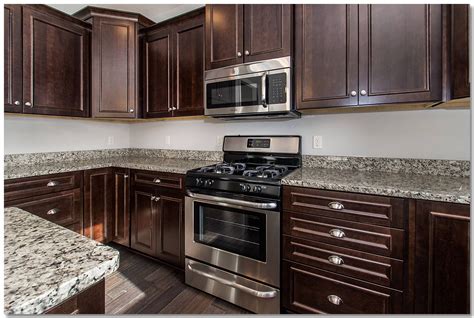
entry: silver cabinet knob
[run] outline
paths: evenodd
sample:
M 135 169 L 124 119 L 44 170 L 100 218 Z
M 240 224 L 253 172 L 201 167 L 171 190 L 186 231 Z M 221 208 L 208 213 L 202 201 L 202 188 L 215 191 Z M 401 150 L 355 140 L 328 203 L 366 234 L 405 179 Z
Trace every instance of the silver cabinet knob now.
M 362 90 L 361 89 L 360 94 L 363 96 L 367 95 L 367 91 L 366 90 Z
M 158 196 L 157 195 L 154 199 L 155 202 L 158 202 L 161 198 Z
M 48 210 L 46 214 L 48 215 L 52 215 L 57 214 L 60 210 L 56 208 L 55 208 Z
M 150 199 L 152 201 L 154 201 L 156 197 L 157 196 L 151 196 Z
M 177 107 L 173 107 L 173 110 L 177 110 Z
M 14 105 L 18 105 L 17 106 L 21 104 L 20 101 L 16 100 L 18 101 L 14 101 Z
M 244 52 L 246 56 L 247 56 L 251 53 L 247 50 L 244 51 L 246 52 Z
M 129 175 L 125 174 L 124 177 L 125 179 L 129 177 Z
M 172 107 L 168 107 L 168 110 L 169 112 L 172 111 Z
M 55 181 L 51 181 L 47 183 L 47 187 L 53 187 L 59 185 L 59 182 Z
M 328 205 L 329 208 L 335 210 L 340 210 L 344 209 L 344 205 L 342 203 L 335 201 L 331 202 Z
M 346 236 L 344 232 L 342 230 L 338 229 L 332 229 L 329 231 L 329 235 L 336 238 L 344 238 Z
M 32 107 L 32 104 L 29 102 L 25 102 L 25 106 L 30 107 Z
M 350 95 L 353 97 L 357 96 L 357 92 L 354 90 L 352 91 L 351 91 Z
M 130 109 L 129 112 L 132 113 L 134 112 L 134 109 Z
M 241 52 L 237 52 L 237 56 L 240 57 L 242 56 Z
M 342 299 L 339 296 L 335 295 L 331 295 L 327 296 L 328 301 L 333 304 L 335 305 L 339 305 L 343 303 Z
M 153 181 L 153 183 L 157 183 L 157 184 L 161 183 L 161 180 L 159 178 L 155 178 Z
M 343 259 L 340 257 L 336 255 L 332 255 L 328 257 L 328 261 L 332 264 L 337 265 L 343 265 L 344 263 Z

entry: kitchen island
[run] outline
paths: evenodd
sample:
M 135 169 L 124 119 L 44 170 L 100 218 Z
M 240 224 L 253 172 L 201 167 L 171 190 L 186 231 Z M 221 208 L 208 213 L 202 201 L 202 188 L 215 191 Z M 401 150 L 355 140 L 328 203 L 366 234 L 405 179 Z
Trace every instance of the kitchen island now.
M 104 277 L 117 270 L 119 263 L 119 252 L 112 248 L 89 239 L 81 235 L 18 208 L 11 207 L 4 210 L 4 247 L 5 264 L 4 271 L 5 292 L 4 299 L 4 313 L 9 314 L 73 313 L 92 314 L 98 314 L 103 313 L 104 295 Z

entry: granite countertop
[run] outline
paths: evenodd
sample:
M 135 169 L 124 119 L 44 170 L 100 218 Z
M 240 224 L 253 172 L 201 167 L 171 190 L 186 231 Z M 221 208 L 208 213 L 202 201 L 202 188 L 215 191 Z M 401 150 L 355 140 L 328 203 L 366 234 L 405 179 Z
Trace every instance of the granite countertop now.
M 122 157 L 114 157 L 72 161 L 68 160 L 33 164 L 34 165 L 9 165 L 4 167 L 4 179 L 11 179 L 59 173 L 99 168 L 112 167 L 136 169 L 184 174 L 189 170 L 200 167 L 217 163 L 217 161 L 211 161 L 184 159 L 151 157 L 128 156 Z
M 470 181 L 468 177 L 458 177 L 412 174 L 410 173 L 393 173 L 374 171 L 367 171 L 319 168 L 310 168 L 304 167 L 293 172 L 282 180 L 282 184 L 295 186 L 370 194 L 448 202 L 470 204 L 471 199 L 470 188 Z
M 4 260 L 4 310 L 6 314 L 40 314 L 89 287 L 117 269 L 119 264 L 119 252 L 114 249 L 89 239 L 81 235 L 18 208 L 5 208 L 4 213 L 5 234 Z

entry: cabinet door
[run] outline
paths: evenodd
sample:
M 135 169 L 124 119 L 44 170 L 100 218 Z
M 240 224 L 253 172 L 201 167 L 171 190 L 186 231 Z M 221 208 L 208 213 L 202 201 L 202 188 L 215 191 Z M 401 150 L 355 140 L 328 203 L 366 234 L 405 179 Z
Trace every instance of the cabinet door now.
M 6 112 L 22 113 L 22 49 L 21 10 L 22 10 L 21 5 L 4 4 L 4 9 L 4 108 Z
M 177 109 L 174 113 L 174 115 L 182 116 L 199 115 L 204 113 L 204 84 L 203 80 L 204 74 L 204 14 L 203 14 L 178 24 L 174 27 L 174 51 L 173 55 L 174 75 L 173 96 L 174 100 L 173 104 Z
M 456 204 L 427 201 L 417 201 L 414 222 L 411 226 L 415 230 L 414 271 L 414 314 L 466 314 L 470 312 L 470 300 L 469 285 L 470 277 L 469 268 L 470 209 L 469 205 Z
M 270 4 L 251 4 L 244 6 L 244 30 L 245 34 L 244 41 L 244 59 L 246 63 L 261 60 L 283 57 L 291 55 L 292 24 L 293 5 Z
M 154 31 L 146 35 L 144 51 L 145 56 L 144 89 L 145 94 L 144 105 L 144 117 L 148 118 L 159 117 L 168 117 L 172 116 L 172 83 L 173 79 L 172 64 L 172 40 L 171 31 L 168 26 Z
M 363 105 L 393 103 L 421 102 L 442 100 L 442 49 L 441 45 L 442 29 L 441 5 L 413 5 L 359 5 L 359 104 Z
M 113 239 L 114 219 L 114 174 L 112 168 L 106 168 L 102 169 L 94 169 L 84 171 L 84 197 L 85 201 L 84 210 L 84 235 L 90 238 L 103 243 L 109 242 Z
M 211 69 L 243 63 L 243 5 L 239 4 L 214 4 L 212 5 L 206 5 L 206 69 Z
M 470 96 L 469 63 L 469 5 L 465 4 L 455 4 L 449 5 L 447 9 L 451 26 L 450 34 L 451 42 L 450 52 L 451 60 L 451 98 L 461 98 Z
M 29 7 L 23 7 L 23 100 L 24 104 L 23 113 L 75 116 L 88 116 L 89 108 L 89 50 L 90 32 L 80 25 L 33 9 Z
M 154 189 L 147 187 L 136 187 L 132 189 L 131 220 L 131 247 L 150 256 L 156 256 L 156 243 L 157 231 L 156 208 L 156 203 L 154 200 Z
M 357 105 L 358 101 L 357 95 L 358 87 L 358 14 L 357 5 L 295 5 L 295 87 L 296 105 L 298 109 L 322 108 Z
M 137 63 L 137 31 L 135 22 L 120 19 L 103 17 L 93 17 L 93 24 L 92 57 L 93 62 L 92 73 L 92 113 L 93 117 L 109 117 L 132 118 L 136 116 L 137 108 L 136 91 L 137 85 L 136 81 Z
M 165 194 L 160 194 L 156 197 L 160 198 L 158 202 L 158 246 L 157 257 L 174 265 L 179 266 L 184 266 L 184 257 L 183 253 L 184 247 L 184 235 L 183 231 L 184 211 L 183 207 L 184 203 L 184 197 L 182 196 L 176 197 Z
M 130 191 L 129 184 L 130 186 L 129 170 L 116 168 L 114 171 L 114 214 L 113 218 L 114 222 L 113 235 L 113 241 L 126 246 L 130 246 L 130 216 L 129 201 Z

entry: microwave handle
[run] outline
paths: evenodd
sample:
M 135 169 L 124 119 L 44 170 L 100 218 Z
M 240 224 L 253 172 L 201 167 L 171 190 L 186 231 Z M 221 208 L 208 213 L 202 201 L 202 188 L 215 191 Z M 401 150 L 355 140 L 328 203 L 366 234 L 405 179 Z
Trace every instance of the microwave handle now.
M 266 108 L 268 106 L 266 102 L 266 92 L 267 72 L 264 72 L 261 78 L 262 82 L 262 106 Z

